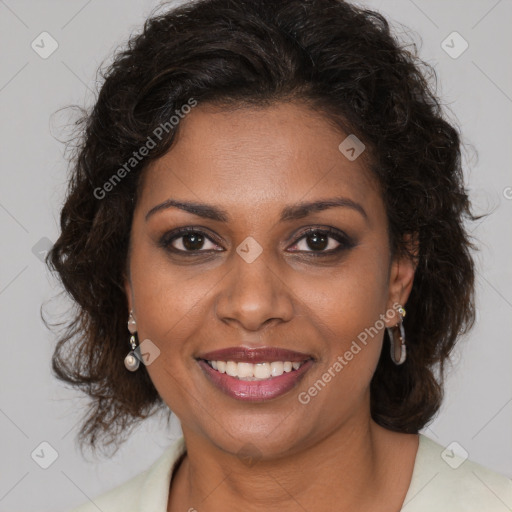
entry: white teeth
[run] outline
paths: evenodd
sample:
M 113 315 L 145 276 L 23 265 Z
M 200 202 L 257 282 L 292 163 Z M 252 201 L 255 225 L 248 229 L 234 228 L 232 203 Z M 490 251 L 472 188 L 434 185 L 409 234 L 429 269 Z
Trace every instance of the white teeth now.
M 238 375 L 238 365 L 237 363 L 232 361 L 228 361 L 226 364 L 226 374 L 233 377 L 237 377 Z
M 210 366 L 221 373 L 225 373 L 241 380 L 262 380 L 276 377 L 300 368 L 304 362 L 277 361 L 269 363 L 269 362 L 252 363 L 246 362 L 222 361 L 207 361 Z
M 271 375 L 270 363 L 266 362 L 262 363 L 258 363 L 253 365 L 254 367 L 254 374 L 253 376 L 260 379 L 268 379 Z
M 239 362 L 238 365 L 237 375 L 239 378 L 252 377 L 254 376 L 253 371 L 253 367 L 254 365 L 250 363 Z
M 274 362 L 270 363 L 270 369 L 272 377 L 282 375 L 284 370 L 283 369 L 284 363 L 279 361 L 278 362 Z

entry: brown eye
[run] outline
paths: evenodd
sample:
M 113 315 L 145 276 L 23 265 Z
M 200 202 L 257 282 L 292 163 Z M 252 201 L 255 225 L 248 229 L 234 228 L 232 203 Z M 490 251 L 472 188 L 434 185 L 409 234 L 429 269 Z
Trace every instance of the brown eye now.
M 188 253 L 197 252 L 208 252 L 214 250 L 223 250 L 218 248 L 219 246 L 215 243 L 203 232 L 195 229 L 187 228 L 182 228 L 182 229 L 166 235 L 161 239 L 161 245 L 165 248 L 174 252 Z
M 321 232 L 315 232 L 305 236 L 304 239 L 306 241 L 306 245 L 312 250 L 317 251 L 322 251 L 328 248 L 332 249 L 332 241 L 333 239 L 326 234 Z M 334 243 L 339 245 L 338 241 Z M 336 244 L 334 248 L 338 246 Z
M 325 253 L 326 255 L 336 253 L 342 250 L 353 247 L 355 244 L 348 236 L 331 228 L 325 229 L 316 228 L 307 231 L 297 240 L 292 248 L 292 252 L 308 252 L 321 254 Z

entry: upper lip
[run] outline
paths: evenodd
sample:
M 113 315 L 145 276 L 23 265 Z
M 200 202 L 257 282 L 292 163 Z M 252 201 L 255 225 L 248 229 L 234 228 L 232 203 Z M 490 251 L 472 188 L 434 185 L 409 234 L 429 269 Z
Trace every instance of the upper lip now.
M 269 347 L 251 348 L 240 346 L 236 347 L 230 347 L 200 354 L 197 359 L 203 359 L 209 361 L 257 362 L 269 362 L 280 361 L 301 362 L 310 359 L 314 359 L 312 355 L 277 347 Z

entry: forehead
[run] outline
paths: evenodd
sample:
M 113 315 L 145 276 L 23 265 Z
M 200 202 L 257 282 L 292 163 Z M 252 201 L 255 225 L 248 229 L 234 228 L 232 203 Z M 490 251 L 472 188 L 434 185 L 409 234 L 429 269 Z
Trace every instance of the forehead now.
M 375 177 L 367 167 L 366 159 L 361 157 L 351 161 L 340 151 L 339 146 L 348 136 L 322 116 L 301 103 L 279 103 L 269 107 L 259 108 L 247 107 L 228 110 L 200 104 L 181 120 L 178 136 L 170 150 L 147 168 L 142 186 L 141 201 L 147 208 L 170 197 L 221 204 L 228 210 L 240 211 L 264 205 L 290 203 L 342 195 L 373 208 L 371 204 L 381 201 Z

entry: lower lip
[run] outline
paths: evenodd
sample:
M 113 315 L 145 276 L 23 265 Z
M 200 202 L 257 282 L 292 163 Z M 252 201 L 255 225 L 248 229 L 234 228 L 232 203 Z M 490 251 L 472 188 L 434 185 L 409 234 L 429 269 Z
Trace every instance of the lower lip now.
M 198 360 L 199 365 L 210 381 L 222 391 L 226 394 L 238 400 L 251 401 L 263 401 L 273 399 L 282 395 L 294 388 L 313 364 L 313 360 L 310 359 L 301 365 L 300 369 L 283 373 L 282 375 L 259 381 L 244 381 L 213 369 L 205 360 Z

